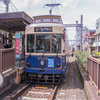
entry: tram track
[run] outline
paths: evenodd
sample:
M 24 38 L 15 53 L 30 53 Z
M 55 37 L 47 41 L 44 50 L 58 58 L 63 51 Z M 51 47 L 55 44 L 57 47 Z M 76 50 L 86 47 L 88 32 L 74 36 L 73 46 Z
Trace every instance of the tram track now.
M 58 87 L 58 85 L 54 86 L 54 85 L 49 86 L 51 85 L 41 85 L 37 84 L 37 85 L 29 83 L 30 84 L 28 84 L 22 88 L 22 89 L 17 92 L 12 96 L 11 95 L 10 100 L 54 100 L 55 95 Z

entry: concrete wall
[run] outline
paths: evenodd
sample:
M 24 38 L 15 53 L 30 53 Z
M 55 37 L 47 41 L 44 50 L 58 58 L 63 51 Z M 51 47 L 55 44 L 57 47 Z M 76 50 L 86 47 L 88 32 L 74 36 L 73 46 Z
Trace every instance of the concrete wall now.
M 11 89 L 9 88 L 17 84 L 18 84 L 18 69 L 14 68 L 16 69 L 12 69 L 8 71 L 2 73 L 4 81 L 3 79 L 3 83 L 0 87 L 0 95 L 6 91 L 6 90 Z

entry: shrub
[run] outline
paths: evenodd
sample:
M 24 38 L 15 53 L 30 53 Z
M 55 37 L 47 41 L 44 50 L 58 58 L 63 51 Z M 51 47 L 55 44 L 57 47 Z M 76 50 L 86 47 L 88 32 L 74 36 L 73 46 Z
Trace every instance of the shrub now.
M 89 52 L 85 52 L 75 51 L 74 54 L 79 61 L 80 61 L 84 68 L 86 68 L 87 62 L 87 57 L 89 54 Z

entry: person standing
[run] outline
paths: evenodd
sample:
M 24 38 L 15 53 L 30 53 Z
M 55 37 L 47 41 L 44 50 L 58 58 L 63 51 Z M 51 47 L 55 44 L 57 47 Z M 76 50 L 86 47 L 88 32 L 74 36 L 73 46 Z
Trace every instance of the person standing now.
M 0 43 L 0 49 L 5 49 L 3 45 L 5 43 L 1 43 L 1 40 Z
M 12 40 L 9 40 L 9 42 L 7 46 L 7 48 L 11 48 L 12 46 Z
M 5 45 L 3 41 L 2 45 L 2 49 L 5 49 Z
M 0 40 L 0 49 L 2 49 L 2 45 Z

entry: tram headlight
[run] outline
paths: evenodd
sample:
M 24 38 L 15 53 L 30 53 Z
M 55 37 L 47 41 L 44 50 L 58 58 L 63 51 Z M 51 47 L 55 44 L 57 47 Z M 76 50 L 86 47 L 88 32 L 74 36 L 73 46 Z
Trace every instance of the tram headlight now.
M 40 65 L 44 66 L 43 65 L 45 64 L 43 60 L 41 62 L 40 60 Z
M 30 63 L 26 63 L 26 64 L 29 68 L 30 64 Z
M 58 67 L 60 67 L 60 64 L 55 65 Z

